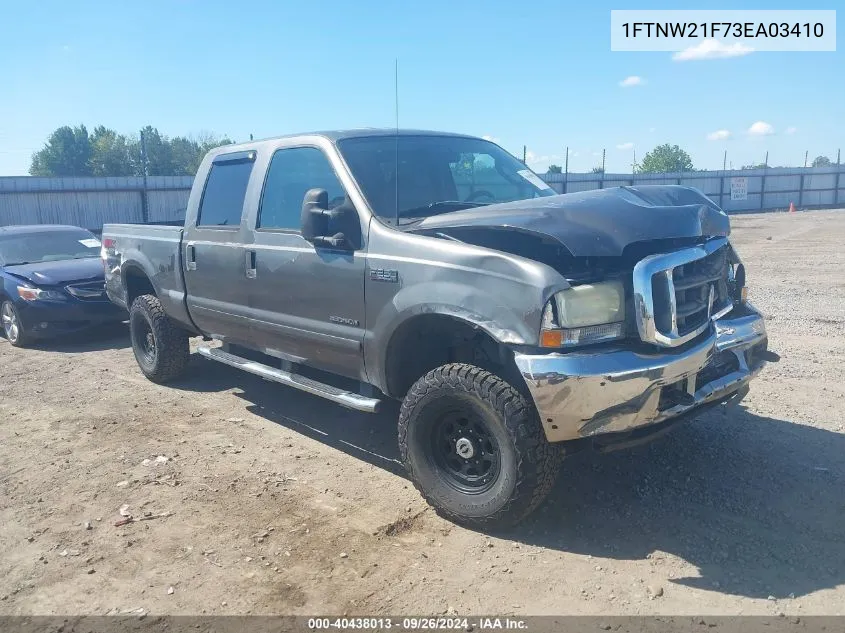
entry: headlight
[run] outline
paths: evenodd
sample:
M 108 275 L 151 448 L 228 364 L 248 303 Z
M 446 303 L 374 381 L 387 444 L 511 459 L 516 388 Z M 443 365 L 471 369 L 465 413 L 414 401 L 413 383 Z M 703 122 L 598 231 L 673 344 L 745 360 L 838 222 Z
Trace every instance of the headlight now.
M 615 281 L 575 286 L 555 294 L 544 310 L 540 341 L 541 346 L 551 348 L 575 346 L 623 338 L 625 330 L 625 297 L 623 283 Z
M 54 290 L 48 290 L 24 286 L 18 286 L 17 290 L 20 297 L 27 301 L 45 300 L 56 301 L 64 301 L 67 297 L 62 292 Z

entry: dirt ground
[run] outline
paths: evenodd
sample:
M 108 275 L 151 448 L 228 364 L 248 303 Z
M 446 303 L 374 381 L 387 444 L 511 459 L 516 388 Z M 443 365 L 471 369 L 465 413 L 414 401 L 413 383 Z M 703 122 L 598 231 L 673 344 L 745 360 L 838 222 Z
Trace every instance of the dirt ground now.
M 734 241 L 747 266 L 752 301 L 767 315 L 771 346 L 783 359 L 765 369 L 742 406 L 708 413 L 645 447 L 608 455 L 581 453 L 565 462 L 554 494 L 534 517 L 511 532 L 491 536 L 454 526 L 430 510 L 407 481 L 397 461 L 395 405 L 376 417 L 356 413 L 192 355 L 188 377 L 168 388 L 145 381 L 137 368 L 123 327 L 32 350 L 17 350 L 0 339 L 0 614 L 95 614 L 149 612 L 155 614 L 510 614 L 842 614 L 845 607 L 845 211 L 734 216 Z M 143 520 L 116 526 L 122 509 Z

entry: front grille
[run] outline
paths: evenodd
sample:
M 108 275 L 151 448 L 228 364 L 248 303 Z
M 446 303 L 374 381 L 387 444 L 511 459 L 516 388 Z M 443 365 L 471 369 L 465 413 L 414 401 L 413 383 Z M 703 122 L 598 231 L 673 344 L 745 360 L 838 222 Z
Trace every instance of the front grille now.
M 729 260 L 727 239 L 713 239 L 701 246 L 646 257 L 635 265 L 633 279 L 635 314 L 639 334 L 643 341 L 669 347 L 680 345 L 693 339 L 708 328 L 712 319 L 728 311 L 732 306 L 728 286 Z
M 78 299 L 84 301 L 101 301 L 105 299 L 105 286 L 104 281 L 96 281 L 94 282 L 83 282 L 66 286 L 66 290 L 73 296 Z
M 678 335 L 682 336 L 699 328 L 709 320 L 712 314 L 719 313 L 730 301 L 727 285 L 728 262 L 727 257 L 727 247 L 725 246 L 701 259 L 673 268 L 672 275 L 675 297 Z

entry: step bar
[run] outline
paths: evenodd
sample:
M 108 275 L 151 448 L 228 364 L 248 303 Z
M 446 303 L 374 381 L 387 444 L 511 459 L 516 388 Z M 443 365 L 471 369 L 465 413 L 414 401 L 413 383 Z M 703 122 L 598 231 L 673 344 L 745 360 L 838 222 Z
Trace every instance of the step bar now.
M 370 413 L 377 413 L 382 400 L 365 396 L 348 391 L 290 372 L 244 358 L 230 353 L 218 348 L 199 347 L 197 351 L 201 355 L 212 360 L 234 367 L 272 381 L 318 396 L 354 410 Z

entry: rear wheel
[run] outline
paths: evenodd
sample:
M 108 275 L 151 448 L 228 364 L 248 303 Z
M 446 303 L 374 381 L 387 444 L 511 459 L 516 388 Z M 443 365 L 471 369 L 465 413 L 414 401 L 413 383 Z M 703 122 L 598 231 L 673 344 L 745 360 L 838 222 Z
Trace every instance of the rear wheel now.
M 158 383 L 166 383 L 182 374 L 189 358 L 189 345 L 187 332 L 176 325 L 166 314 L 158 298 L 153 295 L 141 295 L 134 300 L 130 309 L 130 332 L 134 355 L 141 370 L 148 379 Z
M 413 385 L 403 401 L 399 419 L 399 440 L 402 459 L 417 489 L 440 514 L 455 522 L 477 527 L 502 527 L 516 523 L 532 512 L 544 499 L 553 486 L 560 462 L 560 449 L 547 442 L 533 406 L 507 382 L 489 372 L 468 364 L 448 364 L 431 371 Z
M 30 342 L 30 338 L 25 331 L 23 324 L 16 308 L 11 301 L 5 300 L 0 307 L 0 318 L 6 339 L 14 346 L 21 347 L 25 346 Z

